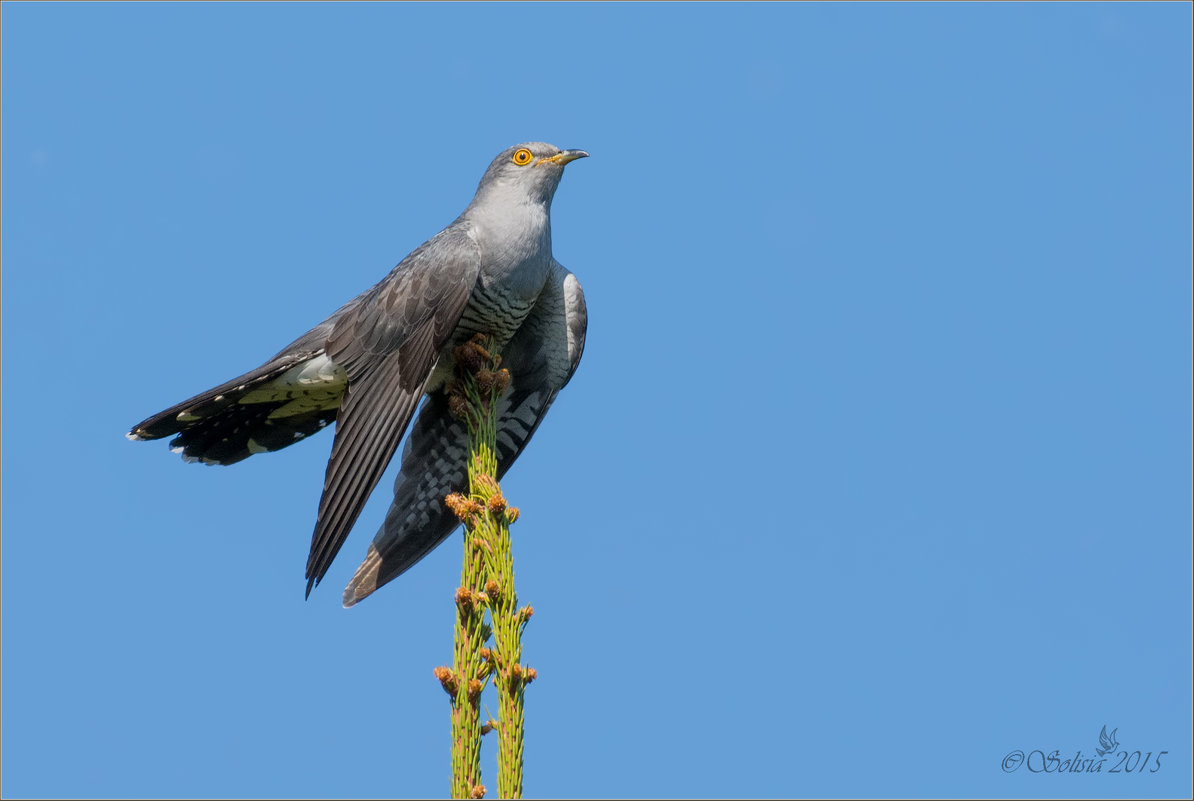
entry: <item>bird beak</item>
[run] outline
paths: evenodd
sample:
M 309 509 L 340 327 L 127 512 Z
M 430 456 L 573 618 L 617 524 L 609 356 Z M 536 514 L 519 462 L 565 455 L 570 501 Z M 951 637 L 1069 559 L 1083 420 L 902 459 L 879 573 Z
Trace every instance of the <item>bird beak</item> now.
M 590 154 L 582 150 L 566 150 L 554 156 L 540 159 L 536 164 L 553 163 L 563 166 L 577 159 L 588 157 Z

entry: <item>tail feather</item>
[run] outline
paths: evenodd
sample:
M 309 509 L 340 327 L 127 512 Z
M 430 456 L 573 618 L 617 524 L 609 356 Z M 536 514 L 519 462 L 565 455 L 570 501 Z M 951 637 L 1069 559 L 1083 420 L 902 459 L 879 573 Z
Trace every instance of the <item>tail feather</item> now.
M 294 352 L 280 356 L 258 368 L 164 410 L 134 426 L 127 437 L 134 440 L 152 440 L 174 435 L 170 446 L 186 460 L 225 465 L 236 463 L 256 453 L 278 450 L 321 430 L 335 419 L 345 384 L 344 373 L 320 352 Z
M 172 449 L 182 454 L 184 459 L 212 464 L 231 465 L 256 453 L 276 451 L 319 431 L 335 420 L 336 410 L 332 409 L 278 420 L 270 419 L 270 414 L 283 404 L 271 404 L 235 405 L 197 422 L 180 432 L 170 443 Z

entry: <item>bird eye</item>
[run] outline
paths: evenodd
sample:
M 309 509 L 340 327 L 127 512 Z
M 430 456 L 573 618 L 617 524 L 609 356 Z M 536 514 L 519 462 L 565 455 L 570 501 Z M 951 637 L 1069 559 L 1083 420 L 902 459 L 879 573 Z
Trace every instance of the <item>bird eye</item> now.
M 527 149 L 523 148 L 516 151 L 513 155 L 512 159 L 515 164 L 522 166 L 530 163 L 533 157 L 531 152 Z

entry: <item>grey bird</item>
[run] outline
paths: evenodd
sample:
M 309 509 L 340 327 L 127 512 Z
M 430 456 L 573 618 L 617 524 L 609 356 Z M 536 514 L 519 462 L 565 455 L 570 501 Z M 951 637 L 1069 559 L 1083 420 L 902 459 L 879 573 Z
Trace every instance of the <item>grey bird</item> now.
M 582 356 L 588 317 L 579 281 L 552 256 L 550 206 L 566 164 L 589 154 L 532 141 L 505 149 L 486 169 L 471 203 L 454 222 L 410 253 L 380 282 L 346 304 L 259 367 L 163 411 L 134 426 L 127 436 L 135 441 L 174 437 L 169 445 L 186 460 L 227 466 L 257 453 L 278 450 L 336 423 L 306 569 L 307 596 L 325 575 L 397 449 L 421 399 L 425 396 L 405 445 L 391 507 L 364 560 L 343 594 L 343 604 L 350 607 L 411 567 L 453 532 L 459 523 L 443 504 L 447 493 L 466 491 L 467 429 L 450 413 L 446 388 L 454 369 L 453 348 L 479 333 L 493 337 L 511 381 L 498 406 L 498 479 L 502 477 L 533 435 L 559 391 L 568 383 Z

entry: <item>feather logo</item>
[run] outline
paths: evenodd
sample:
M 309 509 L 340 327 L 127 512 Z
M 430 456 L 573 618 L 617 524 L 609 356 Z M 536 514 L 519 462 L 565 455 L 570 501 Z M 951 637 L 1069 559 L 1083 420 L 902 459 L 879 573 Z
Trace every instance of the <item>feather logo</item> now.
M 1099 756 L 1103 756 L 1114 751 L 1119 745 L 1116 739 L 1117 728 L 1113 729 L 1109 735 L 1104 725 L 1099 736 L 1099 747 L 1096 749 Z

